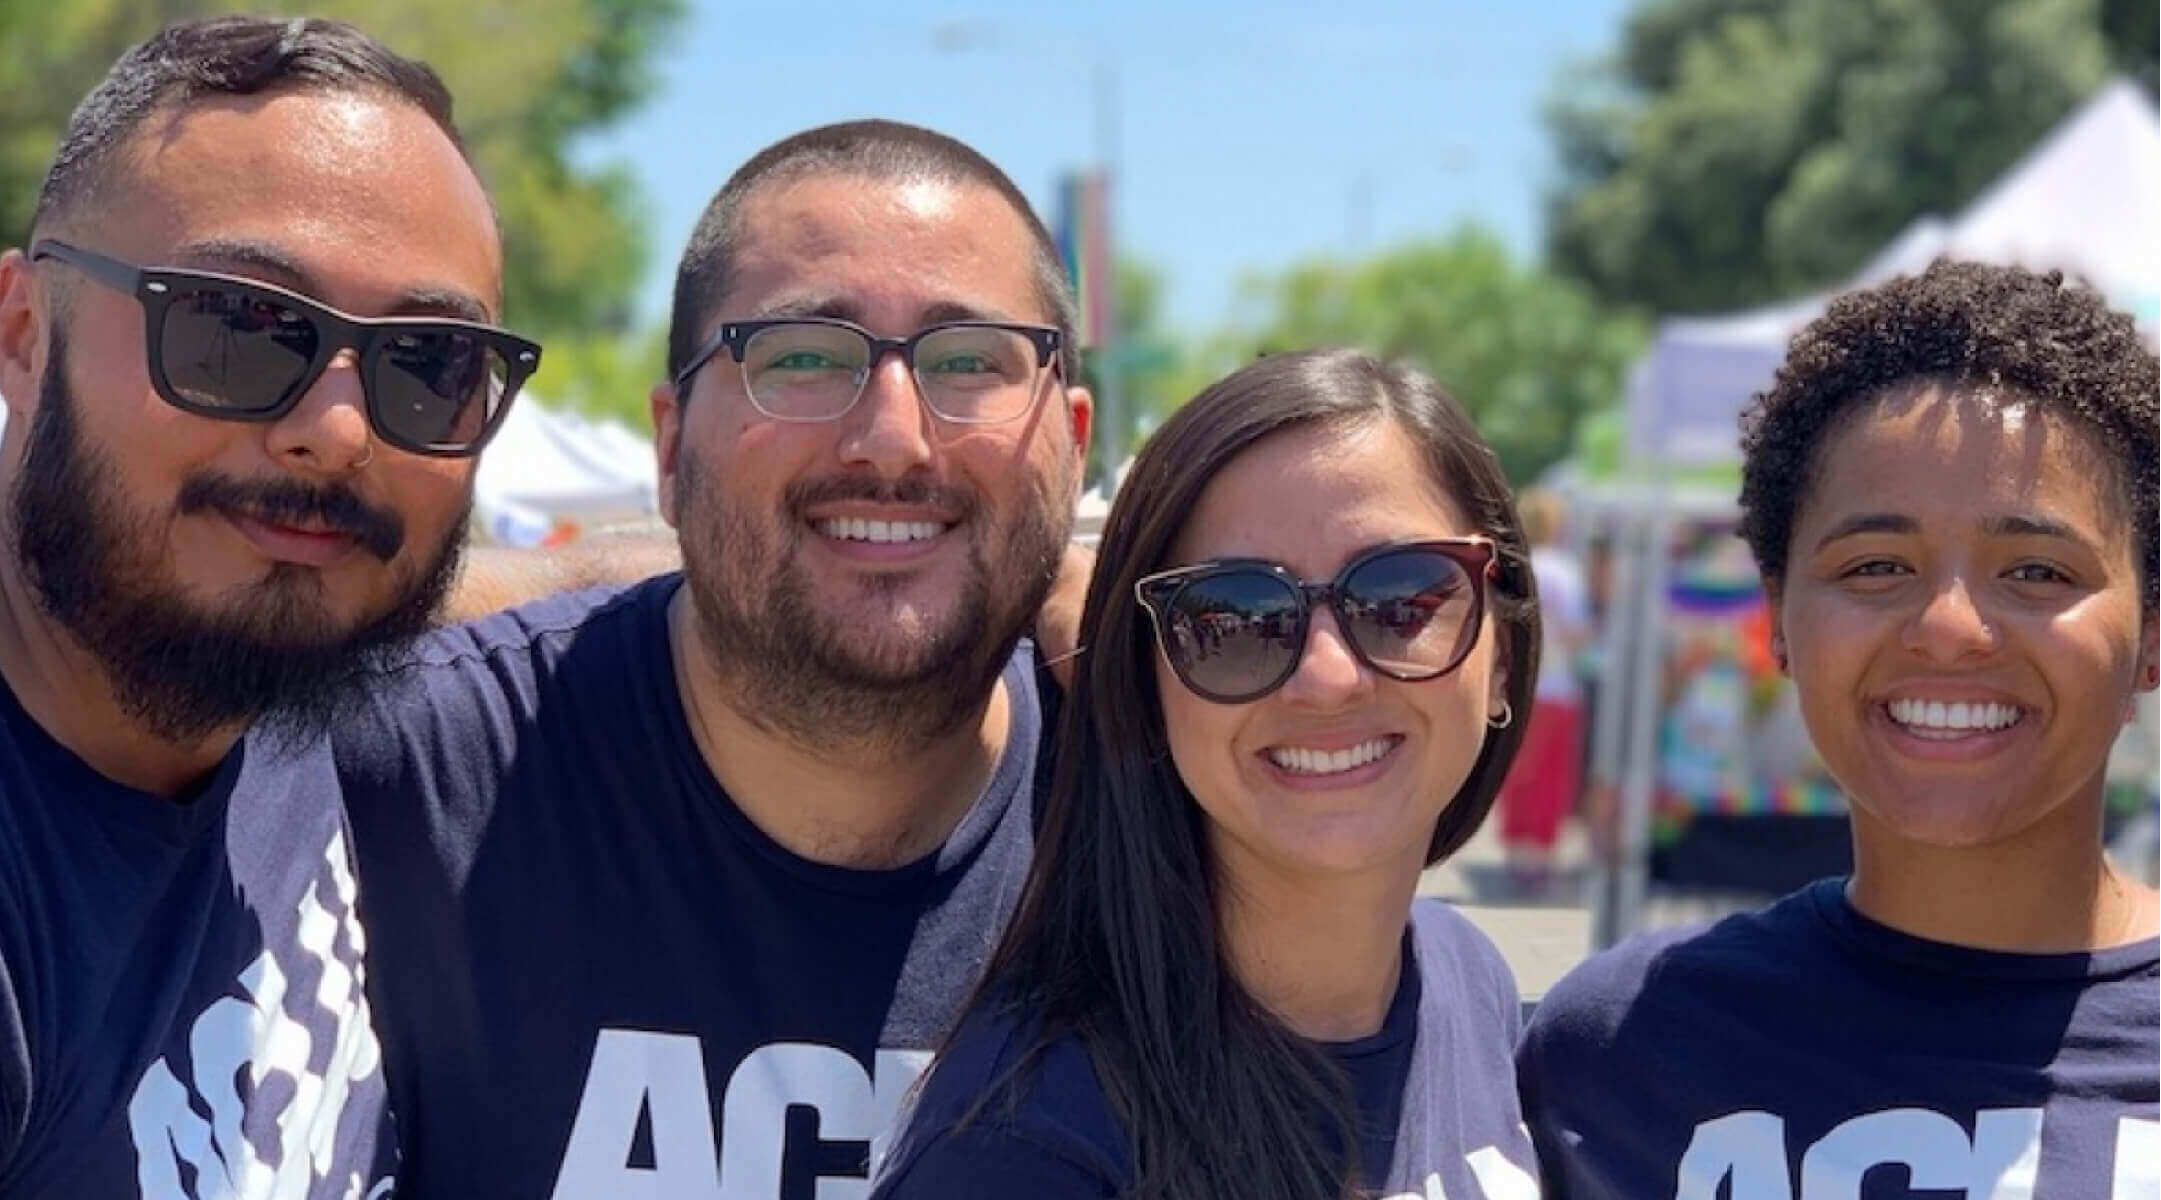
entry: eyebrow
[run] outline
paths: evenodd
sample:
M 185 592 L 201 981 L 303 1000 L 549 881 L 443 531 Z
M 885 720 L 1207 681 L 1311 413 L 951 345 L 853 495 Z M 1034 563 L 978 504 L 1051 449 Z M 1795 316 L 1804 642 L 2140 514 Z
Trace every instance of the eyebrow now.
M 2085 539 L 2067 524 L 2045 517 L 2026 515 L 2012 515 L 1991 518 L 1983 522 L 1983 531 L 1993 536 L 2047 537 L 2084 543 Z
M 1985 535 L 2000 537 L 2046 538 L 2066 542 L 2083 552 L 2105 558 L 2107 553 L 2091 539 L 2069 524 L 2049 517 L 2029 514 L 2017 514 L 1990 518 L 1983 521 L 1982 526 Z
M 807 317 L 831 318 L 859 323 L 860 309 L 852 303 L 842 298 L 810 296 L 786 300 L 759 310 L 752 319 L 779 320 Z
M 2048 517 L 2024 514 L 1988 517 L 1981 522 L 1982 533 L 1994 537 L 2045 537 L 2068 541 L 2091 549 L 2089 541 L 2068 524 Z M 1862 513 L 1846 518 L 1824 534 L 1815 545 L 1818 551 L 1840 538 L 1873 533 L 1910 534 L 1919 532 L 1920 526 L 1913 518 L 1893 513 Z
M 321 298 L 324 288 L 304 265 L 274 244 L 243 239 L 207 239 L 181 244 L 171 256 L 174 265 L 267 277 L 264 281 L 288 288 L 333 308 Z M 486 305 L 475 296 L 456 288 L 442 285 L 420 285 L 404 289 L 380 316 L 446 316 L 478 323 L 491 323 L 492 317 Z
M 784 301 L 767 307 L 759 313 L 759 319 L 787 319 L 810 317 L 839 319 L 866 326 L 861 306 L 846 298 L 813 296 Z M 1007 321 L 1006 317 L 955 301 L 938 301 L 927 306 L 918 313 L 918 328 L 956 321 Z
M 1861 513 L 1846 518 L 1835 525 L 1816 542 L 1815 549 L 1819 551 L 1833 542 L 1848 537 L 1862 534 L 1881 533 L 1912 534 L 1919 531 L 1919 524 L 1911 517 L 1890 513 Z

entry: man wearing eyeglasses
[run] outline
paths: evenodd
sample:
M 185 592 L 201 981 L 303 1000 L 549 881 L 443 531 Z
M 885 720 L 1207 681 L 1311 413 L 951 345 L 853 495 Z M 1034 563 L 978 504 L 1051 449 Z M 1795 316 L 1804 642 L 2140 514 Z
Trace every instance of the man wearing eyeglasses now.
M 454 575 L 477 453 L 537 361 L 538 347 L 490 325 L 501 298 L 498 240 L 488 200 L 462 152 L 440 81 L 346 25 L 223 17 L 173 26 L 127 54 L 75 112 L 37 202 L 29 251 L 0 254 L 0 463 L 7 551 L 0 558 L 0 1195 L 11 1197 L 374 1197 L 390 1186 L 380 1049 L 369 1023 L 353 867 L 326 730 L 338 721 L 344 684 L 424 626 Z
M 653 392 L 663 511 L 679 532 L 685 571 L 628 588 L 560 598 L 432 636 L 337 739 L 365 879 L 371 967 L 405 1155 L 400 1195 L 739 1197 L 802 1200 L 866 1195 L 868 1165 L 995 942 L 1026 872 L 1046 695 L 1023 635 L 1049 588 L 1070 528 L 1091 404 L 1073 374 L 1072 305 L 1055 245 L 1003 172 L 952 138 L 890 122 L 859 122 L 799 134 L 755 156 L 723 186 L 694 233 L 678 274 L 667 382 Z

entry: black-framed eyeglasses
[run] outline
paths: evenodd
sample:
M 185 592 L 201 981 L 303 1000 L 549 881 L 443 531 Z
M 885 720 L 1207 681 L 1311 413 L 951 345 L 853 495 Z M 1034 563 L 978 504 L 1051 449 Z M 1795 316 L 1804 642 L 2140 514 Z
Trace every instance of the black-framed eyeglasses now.
M 1226 704 L 1248 703 L 1266 696 L 1291 679 L 1306 651 L 1313 607 L 1326 603 L 1356 658 L 1383 676 L 1402 681 L 1432 680 L 1458 668 L 1475 645 L 1483 614 L 1486 581 L 1496 564 L 1496 547 L 1489 538 L 1465 538 L 1389 543 L 1360 552 L 1330 582 L 1305 582 L 1282 565 L 1265 559 L 1233 558 L 1214 560 L 1149 575 L 1135 582 L 1136 599 L 1147 610 L 1166 659 L 1185 687 L 1205 699 Z
M 1062 342 L 1061 330 L 1051 326 L 971 320 L 933 324 L 905 338 L 883 338 L 856 324 L 836 318 L 808 317 L 741 321 L 723 324 L 675 375 L 677 393 L 685 395 L 694 374 L 724 348 L 740 367 L 744 388 L 755 409 L 775 421 L 825 422 L 844 416 L 859 399 L 875 366 L 888 352 L 901 354 L 929 411 L 944 421 L 962 424 L 991 424 L 1014 420 L 1033 408 L 1044 368 L 1055 365 Z
M 181 410 L 215 419 L 268 422 L 288 414 L 342 348 L 354 350 L 371 427 L 384 441 L 417 454 L 458 458 L 478 453 L 499 426 L 517 392 L 539 365 L 540 345 L 491 325 L 434 317 L 359 318 L 275 285 L 220 273 L 164 267 L 142 267 L 48 238 L 31 246 L 30 261 L 57 260 L 137 299 L 144 313 L 148 375 L 159 396 Z

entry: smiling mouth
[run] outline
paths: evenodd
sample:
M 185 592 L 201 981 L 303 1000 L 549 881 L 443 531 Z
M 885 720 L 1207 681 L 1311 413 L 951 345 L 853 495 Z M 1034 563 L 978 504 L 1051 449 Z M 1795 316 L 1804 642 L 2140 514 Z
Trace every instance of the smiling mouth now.
M 1944 740 L 2002 732 L 2022 722 L 2028 710 L 2018 705 L 1989 702 L 1949 702 L 1903 699 L 1884 702 L 1882 708 L 1893 723 L 1906 733 L 1929 739 Z
M 823 536 L 837 540 L 886 544 L 928 541 L 945 532 L 950 526 L 942 523 L 923 521 L 890 521 L 853 518 L 830 518 L 814 521 L 814 526 Z
M 1275 766 L 1289 774 L 1307 776 L 1322 776 L 1344 773 L 1377 761 L 1393 750 L 1404 739 L 1399 735 L 1388 735 L 1339 750 L 1322 750 L 1291 746 L 1272 746 L 1264 753 Z

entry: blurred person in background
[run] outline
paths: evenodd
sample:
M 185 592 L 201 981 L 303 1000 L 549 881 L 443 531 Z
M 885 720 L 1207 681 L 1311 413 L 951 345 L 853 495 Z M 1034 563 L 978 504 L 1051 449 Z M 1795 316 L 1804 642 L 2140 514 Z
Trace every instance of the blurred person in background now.
M 1563 541 L 1563 502 L 1556 493 L 1536 488 L 1523 492 L 1518 503 L 1530 546 L 1543 635 L 1535 697 L 1520 752 L 1500 791 L 1501 834 L 1512 895 L 1537 899 L 1551 893 L 1553 856 L 1562 825 L 1575 808 L 1582 791 L 1585 719 L 1583 690 L 1577 670 L 1578 657 L 1592 640 L 1589 598 L 1583 570 Z
M 1335 1197 L 1369 1193 L 1509 1197 L 1537 1194 L 1510 1070 L 1520 1002 L 1507 966 L 1485 936 L 1439 900 L 1412 900 L 1420 874 L 1473 836 L 1516 752 L 1536 676 L 1540 634 L 1525 546 L 1501 469 L 1458 404 L 1422 375 L 1349 350 L 1268 356 L 1217 383 L 1171 416 L 1142 449 L 1109 514 L 1082 623 L 1084 645 L 1037 857 L 1021 907 L 968 1014 L 933 1068 L 876 1194 L 882 1200 L 970 1197 Z
M 1771 602 L 1773 652 L 1794 681 L 1810 736 L 1851 804 L 1854 873 L 1813 884 L 1760 912 L 1628 942 L 1579 966 L 1541 1003 L 1518 1056 L 1524 1103 L 1551 1197 L 1895 1198 L 1915 1193 L 2115 1200 L 2161 1190 L 2161 896 L 2108 861 L 2101 844 L 2105 764 L 2138 694 L 2157 687 L 2156 359 L 2128 317 L 2054 275 L 1941 260 L 1922 274 L 1842 297 L 1795 339 L 1774 384 L 1744 417 L 1743 528 Z

